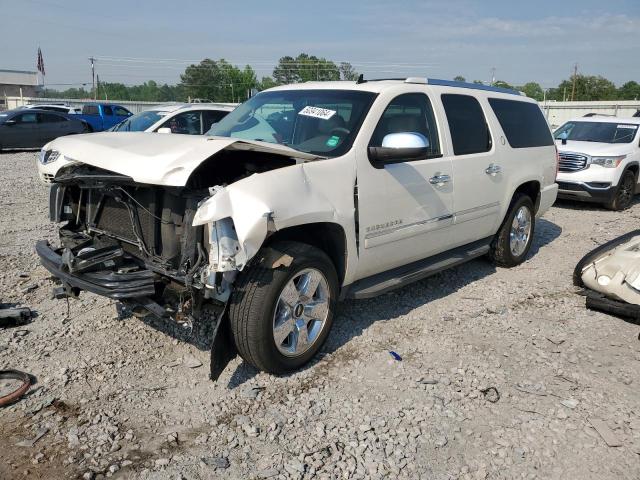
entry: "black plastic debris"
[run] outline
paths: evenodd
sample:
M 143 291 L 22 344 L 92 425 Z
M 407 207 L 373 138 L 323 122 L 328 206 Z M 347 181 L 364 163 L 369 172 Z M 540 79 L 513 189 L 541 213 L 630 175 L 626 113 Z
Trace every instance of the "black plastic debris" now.
M 397 353 L 394 351 L 389 351 L 390 355 L 392 356 L 394 360 L 398 361 L 402 361 L 402 357 Z
M 27 307 L 14 307 L 3 304 L 0 307 L 0 328 L 5 328 L 23 325 L 28 323 L 32 317 L 32 311 Z

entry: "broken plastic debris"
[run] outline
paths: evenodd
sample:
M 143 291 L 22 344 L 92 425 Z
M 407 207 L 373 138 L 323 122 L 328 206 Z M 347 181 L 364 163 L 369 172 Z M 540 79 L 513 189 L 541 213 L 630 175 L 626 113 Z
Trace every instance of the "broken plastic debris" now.
M 402 361 L 402 357 L 397 353 L 394 351 L 389 351 L 390 355 L 394 358 L 394 360 L 398 361 Z

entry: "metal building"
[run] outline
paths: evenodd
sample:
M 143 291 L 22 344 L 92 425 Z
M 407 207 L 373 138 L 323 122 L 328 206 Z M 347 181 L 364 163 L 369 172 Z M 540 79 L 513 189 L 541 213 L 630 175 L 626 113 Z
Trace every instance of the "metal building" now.
M 38 74 L 34 71 L 6 70 L 0 69 L 0 109 L 6 106 L 6 97 L 12 96 L 23 97 L 33 97 L 37 96 L 41 89 L 38 79 Z

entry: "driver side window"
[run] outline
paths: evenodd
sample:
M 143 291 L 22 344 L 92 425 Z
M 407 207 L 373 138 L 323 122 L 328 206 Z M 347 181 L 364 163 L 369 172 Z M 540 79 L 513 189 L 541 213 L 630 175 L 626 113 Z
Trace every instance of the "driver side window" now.
M 176 134 L 201 135 L 201 126 L 200 111 L 188 111 L 176 115 L 171 118 L 162 124 L 159 128 L 170 128 L 172 133 Z
M 429 156 L 437 156 L 441 154 L 437 126 L 431 104 L 426 94 L 418 93 L 407 93 L 395 97 L 389 104 L 382 115 L 375 129 L 369 144 L 370 147 L 381 147 L 385 136 L 394 133 L 417 133 L 426 137 L 429 143 Z

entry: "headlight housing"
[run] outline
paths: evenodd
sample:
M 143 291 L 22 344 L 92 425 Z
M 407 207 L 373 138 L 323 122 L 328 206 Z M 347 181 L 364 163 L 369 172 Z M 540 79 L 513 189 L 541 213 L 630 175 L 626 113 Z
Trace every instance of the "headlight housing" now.
M 54 162 L 60 157 L 60 152 L 59 152 L 55 150 L 46 150 L 42 149 L 40 153 L 40 157 L 39 159 L 40 163 L 44 165 L 47 164 Z
M 618 167 L 621 162 L 626 158 L 626 155 L 621 155 L 619 156 L 599 156 L 591 158 L 591 164 L 598 165 L 607 168 L 614 168 Z

